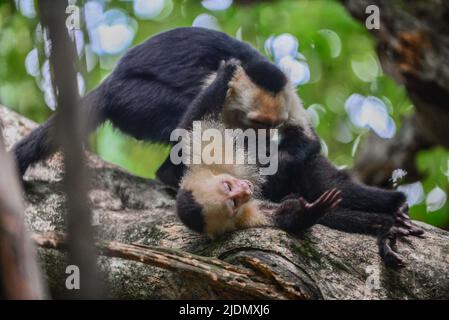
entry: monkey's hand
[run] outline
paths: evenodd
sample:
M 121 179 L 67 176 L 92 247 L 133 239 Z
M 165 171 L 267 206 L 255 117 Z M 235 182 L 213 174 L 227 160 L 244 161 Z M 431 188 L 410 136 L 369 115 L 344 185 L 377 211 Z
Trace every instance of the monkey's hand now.
M 241 66 L 241 62 L 239 60 L 232 58 L 232 59 L 225 61 L 221 61 L 219 68 L 217 72 L 217 78 L 221 78 L 222 79 L 229 85 L 229 81 L 230 82 L 239 66 Z
M 316 200 L 312 203 L 307 202 L 303 197 L 296 199 L 289 199 L 282 202 L 276 212 L 276 224 L 282 229 L 292 233 L 298 233 L 312 226 L 325 214 L 330 210 L 336 208 L 341 201 L 341 191 L 336 189 L 332 189 L 325 192 Z

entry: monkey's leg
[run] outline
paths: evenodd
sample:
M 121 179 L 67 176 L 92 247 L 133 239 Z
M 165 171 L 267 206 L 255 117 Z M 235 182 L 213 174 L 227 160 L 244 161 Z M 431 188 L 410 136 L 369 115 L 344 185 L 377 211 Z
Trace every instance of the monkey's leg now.
M 179 123 L 186 112 L 189 105 L 193 99 L 192 95 L 187 95 L 181 91 L 171 87 L 154 79 L 148 79 L 127 77 L 126 79 L 112 79 L 108 85 L 106 94 L 105 117 L 111 121 L 113 125 L 124 133 L 130 135 L 136 139 L 153 142 L 170 143 L 170 136 L 173 130 L 176 129 Z
M 310 196 L 315 197 L 325 190 L 332 188 L 337 188 L 341 190 L 343 200 L 340 206 L 345 208 L 367 212 L 395 213 L 405 202 L 405 195 L 400 192 L 381 189 L 364 185 L 354 181 L 346 171 L 339 170 L 325 158 L 321 156 L 317 156 L 306 163 L 305 167 L 302 171 L 304 178 L 306 187 Z
M 391 215 L 394 220 L 392 228 L 396 228 L 391 233 L 398 236 L 420 236 L 425 232 L 412 222 L 408 215 L 408 208 L 405 204 L 405 196 L 399 192 L 380 189 L 366 186 L 350 181 L 346 181 L 345 183 L 338 185 L 341 187 L 343 194 L 343 200 L 341 206 L 354 210 L 358 210 L 369 213 L 382 213 L 387 215 Z
M 59 147 L 55 138 L 55 125 L 57 121 L 58 114 L 57 111 L 47 121 L 34 130 L 27 136 L 21 140 L 14 146 L 13 150 L 18 166 L 20 176 L 23 176 L 30 165 L 40 160 L 44 160 L 57 151 Z M 102 109 L 103 107 L 103 87 L 100 86 L 83 97 L 80 102 L 81 108 L 83 113 L 84 127 L 82 131 L 86 139 L 90 132 L 94 131 L 104 120 Z
M 349 209 L 338 207 L 332 212 L 321 218 L 318 223 L 322 224 L 331 228 L 351 233 L 355 233 L 366 234 L 376 236 L 380 255 L 384 262 L 389 266 L 398 267 L 403 266 L 404 262 L 402 257 L 393 249 L 396 239 L 400 237 L 410 235 L 409 231 L 403 228 L 395 226 L 395 216 L 386 214 L 351 210 Z
M 337 169 L 325 158 L 320 156 L 312 160 L 307 166 L 307 170 L 302 170 L 308 195 L 313 197 L 321 192 L 330 188 L 339 188 L 342 192 L 342 200 L 340 207 L 350 210 L 368 213 L 381 213 L 391 216 L 394 222 L 395 226 L 409 230 L 409 235 L 417 235 L 422 234 L 422 231 L 418 231 L 419 227 L 415 226 L 404 212 L 402 208 L 405 202 L 405 195 L 401 192 L 377 188 L 364 185 L 357 182 L 352 179 L 347 172 Z
M 14 146 L 13 151 L 14 152 L 18 167 L 20 176 L 23 176 L 30 165 L 40 160 L 42 160 L 48 157 L 55 152 L 56 152 L 57 148 L 54 137 L 54 126 L 56 122 L 55 115 L 52 115 L 46 122 L 35 129 L 27 136 L 21 140 Z

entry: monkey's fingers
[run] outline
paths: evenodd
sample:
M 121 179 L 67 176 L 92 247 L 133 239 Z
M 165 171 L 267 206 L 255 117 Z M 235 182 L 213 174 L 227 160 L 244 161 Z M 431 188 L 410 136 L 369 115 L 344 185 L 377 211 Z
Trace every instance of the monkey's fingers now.
M 230 66 L 234 66 L 236 67 L 241 65 L 241 64 L 240 60 L 239 60 L 235 58 L 232 58 L 226 61 L 226 65 Z
M 298 200 L 300 204 L 302 210 L 303 209 L 309 209 L 311 206 L 311 204 L 306 201 L 303 197 L 300 197 Z
M 408 214 L 403 212 L 399 209 L 400 210 L 396 213 L 396 217 L 403 220 L 408 221 L 410 221 L 410 218 Z
M 425 238 L 424 233 L 425 235 L 425 231 L 419 227 L 417 226 L 412 226 L 409 232 L 411 233 L 409 234 L 420 238 Z
M 335 193 L 336 189 L 331 189 L 326 191 L 320 196 L 320 197 L 313 202 L 313 205 L 317 205 L 327 202 L 325 201 Z
M 342 192 L 340 190 L 336 189 L 336 190 L 333 194 L 329 199 L 328 202 L 330 205 L 330 207 L 333 207 L 337 202 L 339 203 L 343 200 L 342 197 Z
M 390 232 L 385 233 L 387 234 L 382 234 L 378 239 L 379 254 L 386 265 L 391 267 L 400 268 L 404 267 L 405 265 L 403 258 L 392 249 L 392 245 L 396 242 L 396 237 Z
M 393 226 L 390 230 L 390 237 L 404 237 L 410 235 L 410 231 L 407 229 L 397 226 Z
M 227 81 L 231 80 L 231 79 L 240 63 L 237 59 L 229 59 L 231 60 L 221 62 L 219 68 L 217 72 L 217 77 L 221 75 L 222 76 L 224 76 Z
M 313 215 L 319 214 L 319 215 L 323 214 L 325 210 L 324 210 L 314 203 L 312 203 L 312 204 L 308 202 L 302 197 L 301 196 L 298 200 L 300 204 L 301 210 L 310 214 Z
M 340 203 L 343 199 L 341 198 L 339 199 L 335 202 L 333 204 L 330 209 L 334 209 L 337 208 Z
M 410 219 L 404 219 L 402 216 L 396 215 L 395 219 L 395 223 L 408 227 L 411 227 L 412 225 L 412 223 Z
M 342 200 L 341 197 L 341 191 L 335 188 L 325 192 L 318 200 L 314 202 L 314 206 L 315 204 L 317 208 L 319 208 L 323 210 L 329 209 L 335 207 Z
M 418 226 L 413 224 L 414 223 L 409 220 L 410 221 L 406 221 L 399 219 L 395 221 L 395 225 L 408 230 L 409 234 L 410 235 L 420 237 L 422 238 L 424 234 L 425 233 L 423 229 Z
M 409 235 L 417 236 L 418 237 L 422 237 L 424 233 L 425 233 L 423 229 L 413 223 L 413 222 L 408 215 L 408 211 L 404 211 L 404 210 L 408 210 L 408 205 L 405 205 L 400 208 L 396 214 L 395 221 L 395 225 L 398 226 L 402 227 L 408 230 L 409 231 Z
M 403 213 L 407 216 L 409 216 L 409 205 L 406 203 L 404 203 L 399 209 L 399 211 Z

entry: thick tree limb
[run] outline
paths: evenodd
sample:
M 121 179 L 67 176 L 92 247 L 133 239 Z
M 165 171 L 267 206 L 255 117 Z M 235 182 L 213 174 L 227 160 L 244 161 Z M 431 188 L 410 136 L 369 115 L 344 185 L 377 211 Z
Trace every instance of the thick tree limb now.
M 102 251 L 115 257 L 99 256 L 99 267 L 110 298 L 147 298 L 157 299 L 252 298 L 256 297 L 277 298 L 358 299 L 431 298 L 449 298 L 449 233 L 422 223 L 427 235 L 425 239 L 412 238 L 398 242 L 398 248 L 408 265 L 402 270 L 386 269 L 379 258 L 375 237 L 345 233 L 317 225 L 300 238 L 293 237 L 278 229 L 262 228 L 243 230 L 227 234 L 213 241 L 187 230 L 179 221 L 174 212 L 174 200 L 172 191 L 158 182 L 135 177 L 114 166 L 105 163 L 95 156 L 88 155 L 88 163 L 92 178 L 89 198 L 93 208 L 96 231 L 106 247 L 114 245 L 115 251 Z M 57 155 L 47 161 L 31 167 L 26 176 L 26 215 L 28 224 L 35 233 L 65 232 L 65 225 L 62 217 L 65 213 L 64 198 L 61 188 L 61 157 Z M 40 248 L 39 252 L 54 297 L 64 297 L 69 293 L 65 286 L 67 259 L 61 250 Z M 5 120 L 8 145 L 12 144 L 29 131 L 33 123 L 4 108 L 0 108 L 0 118 Z M 143 257 L 148 264 L 135 261 L 136 257 Z M 132 252 L 133 256 L 120 253 L 124 249 Z M 262 288 L 273 288 L 268 293 Z M 238 285 L 239 280 L 248 285 Z
M 369 139 L 370 143 L 376 140 L 374 146 L 370 144 L 361 154 L 357 161 L 356 167 L 359 177 L 365 182 L 370 184 L 385 185 L 391 174 L 392 158 L 396 168 L 404 168 L 411 172 L 416 172 L 413 162 L 413 157 L 417 151 L 438 145 L 449 148 L 449 75 L 449 41 L 448 32 L 449 2 L 436 0 L 419 0 L 415 1 L 397 0 L 342 0 L 342 2 L 353 16 L 364 24 L 368 14 L 364 13 L 368 5 L 375 5 L 379 7 L 381 24 L 379 30 L 371 30 L 377 41 L 377 49 L 380 61 L 385 72 L 393 76 L 399 83 L 404 85 L 416 109 L 416 115 L 402 127 L 399 133 L 391 140 Z M 377 159 L 376 168 L 372 170 L 363 168 L 370 167 L 369 159 Z M 385 155 L 383 159 L 379 159 L 379 154 Z M 391 146 L 402 146 L 396 149 Z
M 174 249 L 167 249 L 136 244 L 129 244 L 107 241 L 101 241 L 95 245 L 101 255 L 135 261 L 172 271 L 177 273 L 181 276 L 204 281 L 208 283 L 210 287 L 216 290 L 223 290 L 250 298 L 267 299 L 296 299 L 313 298 L 296 291 L 293 285 L 277 280 L 275 274 L 255 258 L 248 257 L 247 262 L 257 266 L 270 278 L 266 279 L 247 269 L 238 267 L 215 258 L 207 258 Z M 54 233 L 34 234 L 33 238 L 37 244 L 43 248 L 65 250 L 67 246 L 67 241 L 65 235 Z

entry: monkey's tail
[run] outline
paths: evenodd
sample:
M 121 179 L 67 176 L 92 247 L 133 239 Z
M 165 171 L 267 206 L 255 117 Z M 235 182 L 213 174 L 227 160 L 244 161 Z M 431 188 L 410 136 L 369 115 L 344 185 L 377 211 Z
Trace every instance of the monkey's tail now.
M 58 150 L 58 145 L 55 140 L 55 127 L 57 114 L 55 113 L 44 123 L 34 130 L 27 136 L 17 143 L 13 148 L 13 152 L 17 162 L 20 176 L 23 176 L 29 166 L 39 161 L 47 158 L 53 154 Z M 90 92 L 80 100 L 81 107 L 84 113 L 85 125 L 85 130 L 86 136 L 97 128 L 101 124 L 105 121 L 103 107 L 104 96 L 102 93 L 102 85 Z

